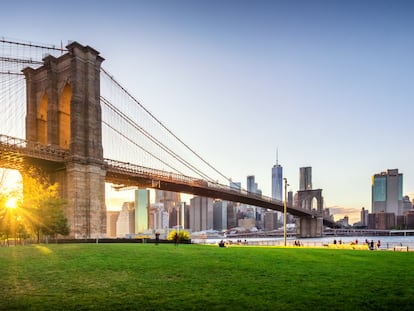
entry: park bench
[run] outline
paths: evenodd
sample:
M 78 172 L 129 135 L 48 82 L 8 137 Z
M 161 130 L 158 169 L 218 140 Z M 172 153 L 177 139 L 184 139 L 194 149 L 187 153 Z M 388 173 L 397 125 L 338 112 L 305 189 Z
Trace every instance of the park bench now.
M 408 252 L 408 246 L 394 246 L 394 251 L 404 251 Z

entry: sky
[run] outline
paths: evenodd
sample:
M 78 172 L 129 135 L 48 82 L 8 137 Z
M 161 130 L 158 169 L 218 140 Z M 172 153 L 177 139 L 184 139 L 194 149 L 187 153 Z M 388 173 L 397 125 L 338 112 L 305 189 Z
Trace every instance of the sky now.
M 322 189 L 326 207 L 330 208 L 336 219 L 348 215 L 353 223 L 358 221 L 361 208 L 371 209 L 371 175 L 397 167 L 404 177 L 403 193 L 414 197 L 414 148 L 411 141 L 414 94 L 414 2 L 393 0 L 325 1 L 196 1 L 57 1 L 18 1 L 3 2 L 0 14 L 0 37 L 60 45 L 72 40 L 96 48 L 105 59 L 103 66 L 147 108 L 179 137 L 221 171 L 246 187 L 246 175 L 254 175 L 263 194 L 271 196 L 271 169 L 276 161 L 276 151 L 289 185 L 288 190 L 297 191 L 299 187 L 299 167 L 312 166 L 313 188 Z

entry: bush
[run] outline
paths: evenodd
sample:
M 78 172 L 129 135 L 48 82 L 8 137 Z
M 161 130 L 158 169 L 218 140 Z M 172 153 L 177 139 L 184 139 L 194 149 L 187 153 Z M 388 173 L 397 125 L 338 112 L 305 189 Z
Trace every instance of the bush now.
M 184 230 L 179 230 L 178 233 L 179 241 L 187 241 L 191 239 L 190 233 L 188 231 Z M 173 229 L 175 230 L 170 231 L 168 235 L 167 240 L 172 241 L 173 241 L 175 236 L 177 232 L 177 230 Z

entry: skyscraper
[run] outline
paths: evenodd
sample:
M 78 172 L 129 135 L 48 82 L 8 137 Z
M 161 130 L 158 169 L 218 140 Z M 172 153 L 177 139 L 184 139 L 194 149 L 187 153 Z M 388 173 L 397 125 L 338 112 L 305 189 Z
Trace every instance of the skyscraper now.
M 256 193 L 257 191 L 257 183 L 255 181 L 255 177 L 254 175 L 251 175 L 247 176 L 247 191 L 252 193 Z
M 368 224 L 368 210 L 365 210 L 365 209 L 363 206 L 362 209 L 360 213 L 361 218 L 361 222 L 360 220 L 362 226 L 367 226 Z
M 312 167 L 301 167 L 300 170 L 300 189 L 298 190 L 312 190 Z
M 283 185 L 283 170 L 282 166 L 278 164 L 278 160 L 276 157 L 276 163 L 272 168 L 272 198 L 281 201 L 283 200 L 283 191 L 282 193 Z
M 167 191 L 156 189 L 155 192 L 155 203 L 162 203 L 166 212 L 168 213 L 169 217 L 169 222 L 168 226 L 171 228 L 177 225 L 178 224 L 177 219 L 177 212 L 178 214 L 181 206 L 181 200 L 180 193 Z
M 210 198 L 200 197 L 197 196 L 190 199 L 190 203 L 189 228 L 193 231 L 202 231 L 210 229 L 213 229 L 213 199 Z
M 376 174 L 372 177 L 372 213 L 386 212 L 387 213 L 393 213 L 397 216 L 403 214 L 403 198 L 402 194 L 403 184 L 403 174 L 399 173 L 397 169 L 388 169 L 387 172 L 383 172 Z
M 260 196 L 262 195 L 262 191 L 258 188 L 258 184 L 255 181 L 255 177 L 254 175 L 251 175 L 247 176 L 247 191 L 256 194 Z M 254 218 L 258 221 L 257 226 L 257 227 L 261 228 L 262 223 L 264 215 L 264 210 L 263 208 L 251 206 L 253 208 Z
M 148 219 L 150 203 L 150 194 L 149 190 L 145 189 L 139 189 L 135 190 L 135 233 L 141 233 L 148 229 Z

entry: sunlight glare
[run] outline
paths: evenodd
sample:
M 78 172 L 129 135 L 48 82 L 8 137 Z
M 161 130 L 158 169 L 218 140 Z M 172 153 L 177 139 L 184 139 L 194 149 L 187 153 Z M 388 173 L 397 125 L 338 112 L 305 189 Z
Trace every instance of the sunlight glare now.
M 16 208 L 17 206 L 17 200 L 14 198 L 9 198 L 6 203 L 6 207 L 12 209 Z

